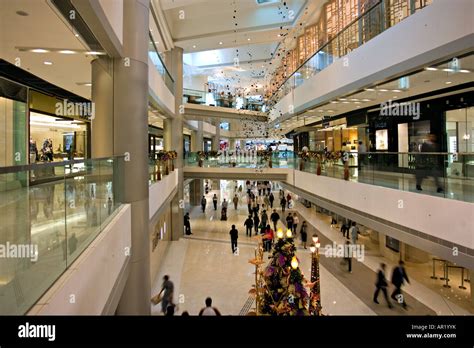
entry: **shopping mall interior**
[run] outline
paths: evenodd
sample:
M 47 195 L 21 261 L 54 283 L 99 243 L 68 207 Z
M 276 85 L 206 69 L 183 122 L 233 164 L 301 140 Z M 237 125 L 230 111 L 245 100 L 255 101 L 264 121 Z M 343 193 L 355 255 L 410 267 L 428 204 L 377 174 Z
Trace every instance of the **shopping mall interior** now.
M 470 0 L 0 0 L 0 316 L 86 315 L 213 316 L 473 316 L 474 292 L 470 282 L 474 266 L 474 2 Z

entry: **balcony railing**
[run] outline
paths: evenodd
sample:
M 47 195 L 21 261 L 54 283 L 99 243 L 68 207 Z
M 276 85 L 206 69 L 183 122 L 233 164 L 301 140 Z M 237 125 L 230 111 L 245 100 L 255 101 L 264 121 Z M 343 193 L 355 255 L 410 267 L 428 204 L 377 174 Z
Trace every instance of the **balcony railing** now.
M 0 315 L 18 315 L 26 313 L 55 281 L 61 276 L 105 227 L 121 205 L 120 197 L 122 192 L 120 179 L 123 175 L 123 157 L 106 158 L 49 163 L 0 168 L 0 244 L 2 248 L 0 255 Z
M 390 27 L 395 25 L 405 18 L 430 4 L 432 0 L 404 0 L 394 3 L 390 6 L 387 1 L 381 0 L 356 19 L 342 30 L 334 37 L 330 39 L 318 50 L 310 57 L 300 65 L 298 69 L 285 79 L 269 100 L 268 105 L 273 106 L 282 98 L 305 81 L 329 66 L 336 60 L 346 55 L 350 52 L 364 44 Z
M 162 77 L 167 87 L 172 94 L 174 94 L 174 80 L 164 64 L 157 48 L 152 37 L 151 33 L 149 33 L 149 56 L 159 73 Z
M 234 152 L 222 153 L 218 156 L 201 158 L 195 153 L 189 153 L 185 161 L 185 165 L 192 167 L 200 166 L 204 168 L 215 167 L 240 168 L 287 168 L 339 179 L 425 194 L 468 202 L 474 202 L 474 153 L 426 153 L 370 152 L 358 154 L 357 152 L 348 152 L 346 157 L 334 156 L 330 159 L 319 160 L 315 158 L 304 160 L 295 156 L 292 152 L 273 152 L 271 158 L 265 159 L 256 155 L 256 151 Z M 417 190 L 417 185 L 421 186 L 421 190 Z

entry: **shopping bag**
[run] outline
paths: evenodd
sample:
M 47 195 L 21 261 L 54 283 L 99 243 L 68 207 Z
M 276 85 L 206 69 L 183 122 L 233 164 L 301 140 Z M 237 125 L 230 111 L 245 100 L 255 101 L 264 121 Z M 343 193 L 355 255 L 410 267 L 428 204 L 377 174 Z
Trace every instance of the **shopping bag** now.
M 151 303 L 152 301 L 153 305 L 155 305 L 159 304 L 162 300 L 162 298 L 163 298 L 161 293 L 160 293 L 156 295 L 151 298 Z

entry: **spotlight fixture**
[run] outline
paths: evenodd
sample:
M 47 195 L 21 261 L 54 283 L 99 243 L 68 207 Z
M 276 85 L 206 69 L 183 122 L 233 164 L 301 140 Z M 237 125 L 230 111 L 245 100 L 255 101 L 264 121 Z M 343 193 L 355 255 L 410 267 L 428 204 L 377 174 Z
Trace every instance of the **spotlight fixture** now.
M 35 48 L 37 49 L 32 49 L 31 52 L 36 53 L 48 53 L 49 51 L 45 49 Z
M 44 63 L 42 64 L 47 65 L 53 65 L 53 63 L 49 61 L 44 61 Z
M 61 50 L 57 52 L 59 52 L 59 53 L 63 54 L 67 54 L 69 55 L 74 54 L 77 52 L 70 50 Z

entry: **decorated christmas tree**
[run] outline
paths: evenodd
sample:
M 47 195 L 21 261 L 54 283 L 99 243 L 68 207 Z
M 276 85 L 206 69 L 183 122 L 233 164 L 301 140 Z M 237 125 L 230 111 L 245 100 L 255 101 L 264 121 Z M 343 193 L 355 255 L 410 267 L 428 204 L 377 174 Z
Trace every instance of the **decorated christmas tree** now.
M 265 269 L 264 273 L 265 289 L 263 296 L 262 307 L 259 313 L 266 315 L 299 316 L 310 315 L 308 308 L 309 304 L 309 296 L 305 286 L 306 281 L 299 267 L 299 262 L 295 255 L 296 249 L 291 231 L 287 231 L 286 238 L 284 238 L 283 233 L 280 229 L 277 233 L 277 240 L 274 246 L 270 263 Z

